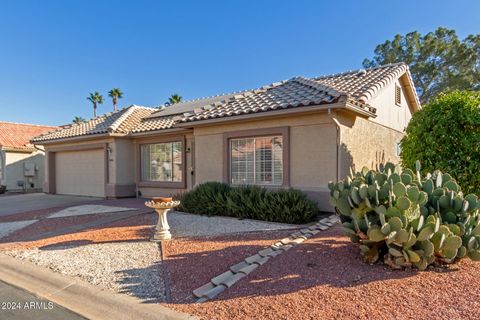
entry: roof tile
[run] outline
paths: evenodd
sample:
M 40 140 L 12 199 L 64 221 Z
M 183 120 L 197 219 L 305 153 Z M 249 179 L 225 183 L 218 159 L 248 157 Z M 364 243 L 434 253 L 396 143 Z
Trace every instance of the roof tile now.
M 33 146 L 30 142 L 31 139 L 37 135 L 46 133 L 54 130 L 58 128 L 53 126 L 46 126 L 26 124 L 7 122 L 2 121 L 0 124 L 0 147 L 21 150 L 34 150 Z

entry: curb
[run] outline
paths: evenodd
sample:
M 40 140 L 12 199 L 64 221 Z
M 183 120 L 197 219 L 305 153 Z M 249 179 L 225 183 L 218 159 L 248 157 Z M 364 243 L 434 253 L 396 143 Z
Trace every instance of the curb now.
M 247 276 L 258 267 L 264 265 L 268 260 L 277 256 L 285 252 L 294 246 L 301 244 L 304 241 L 322 231 L 325 231 L 338 222 L 338 218 L 335 214 L 318 221 L 315 225 L 300 230 L 266 248 L 261 250 L 257 253 L 232 266 L 225 272 L 213 278 L 206 284 L 194 290 L 193 295 L 198 299 L 196 303 L 202 303 L 207 301 L 213 299 L 221 293 L 232 286 L 243 278 Z
M 88 319 L 102 319 L 131 320 L 171 320 L 176 319 L 180 320 L 197 319 L 196 317 L 169 309 L 158 304 L 143 303 L 140 299 L 134 297 L 102 290 L 92 285 L 77 279 L 58 274 L 50 270 L 25 261 L 15 259 L 0 252 L 0 280 L 28 291 L 42 298 L 47 299 Z

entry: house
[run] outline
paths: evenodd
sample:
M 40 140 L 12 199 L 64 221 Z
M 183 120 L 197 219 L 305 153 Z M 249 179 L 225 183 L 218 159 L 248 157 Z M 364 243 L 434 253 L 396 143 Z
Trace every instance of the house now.
M 7 190 L 14 191 L 41 190 L 44 179 L 44 152 L 40 149 L 35 148 L 30 142 L 32 138 L 40 134 L 43 134 L 56 129 L 57 127 L 15 123 L 0 121 L 0 186 L 6 187 Z
M 342 179 L 349 171 L 350 166 L 373 166 L 381 161 L 399 161 L 399 143 L 412 114 L 421 108 L 407 64 L 399 63 L 370 69 L 353 71 L 315 78 L 297 77 L 255 89 L 179 103 L 167 108 L 149 108 L 134 105 L 93 119 L 87 122 L 38 136 L 32 140 L 37 145 L 43 145 L 46 151 L 47 172 L 44 191 L 51 193 L 85 195 L 103 197 L 155 196 L 178 194 L 206 181 L 224 181 L 231 184 L 253 184 L 273 188 L 293 187 L 302 190 L 319 203 L 321 209 L 329 211 L 327 181 Z

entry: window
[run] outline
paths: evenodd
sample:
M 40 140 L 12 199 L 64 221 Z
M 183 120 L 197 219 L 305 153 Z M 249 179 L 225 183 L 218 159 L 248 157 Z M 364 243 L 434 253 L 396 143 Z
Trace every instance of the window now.
M 401 144 L 399 141 L 396 145 L 396 147 L 395 152 L 396 156 L 400 156 L 401 152 Z
M 395 104 L 399 106 L 401 105 L 401 87 L 399 85 L 395 85 Z
M 166 143 L 147 144 L 141 146 L 141 175 L 142 181 L 174 182 L 181 182 L 183 174 L 183 159 L 182 142 L 170 142 Z
M 230 184 L 269 185 L 283 185 L 283 136 L 268 136 L 266 137 L 256 137 L 248 138 L 230 139 L 229 147 L 230 157 Z

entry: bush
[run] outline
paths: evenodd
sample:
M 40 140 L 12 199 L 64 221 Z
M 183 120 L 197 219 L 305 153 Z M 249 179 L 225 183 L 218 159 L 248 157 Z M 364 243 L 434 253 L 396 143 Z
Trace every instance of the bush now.
M 217 182 L 208 182 L 198 186 L 194 189 L 177 197 L 182 201 L 179 210 L 195 214 L 228 216 L 249 219 L 254 219 L 275 222 L 298 224 L 309 222 L 314 220 L 318 210 L 316 204 L 307 198 L 305 194 L 300 191 L 294 189 L 274 191 L 268 191 L 264 188 L 256 186 L 248 186 L 232 187 L 226 184 Z
M 366 262 L 371 263 L 382 261 L 393 268 L 415 267 L 423 271 L 431 263 L 452 263 L 467 256 L 474 260 L 480 261 L 480 202 L 474 193 L 464 196 L 459 186 L 450 174 L 437 171 L 422 177 L 420 173 L 420 165 L 418 161 L 416 173 L 409 169 L 401 170 L 399 165 L 387 164 L 378 172 L 364 167 L 361 172 L 350 175 L 346 180 L 328 184 L 331 191 L 331 202 L 341 217 L 344 231 L 354 243 L 358 243 Z
M 437 169 L 448 172 L 454 177 L 466 192 L 480 193 L 480 149 L 480 92 L 465 92 L 457 91 L 447 94 L 443 94 L 424 107 L 422 111 L 415 113 L 406 130 L 406 135 L 401 142 L 402 148 L 401 156 L 403 166 L 414 169 L 416 159 L 421 161 L 425 173 Z

